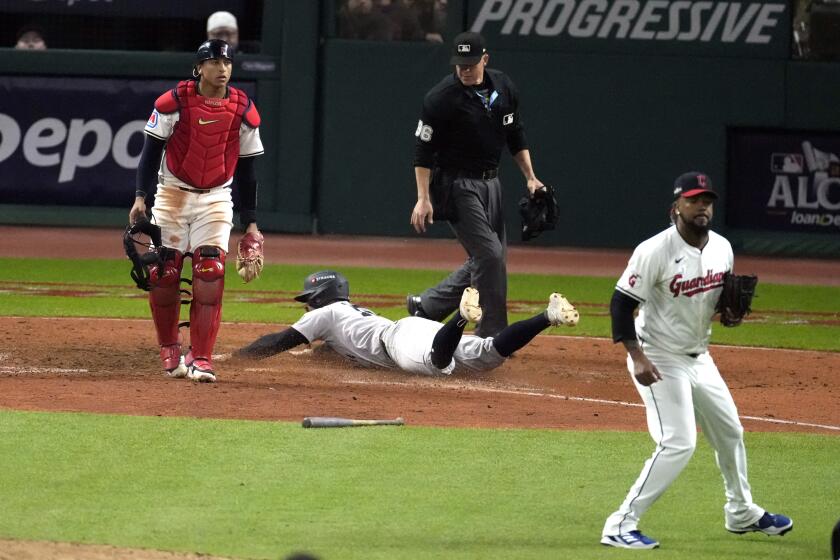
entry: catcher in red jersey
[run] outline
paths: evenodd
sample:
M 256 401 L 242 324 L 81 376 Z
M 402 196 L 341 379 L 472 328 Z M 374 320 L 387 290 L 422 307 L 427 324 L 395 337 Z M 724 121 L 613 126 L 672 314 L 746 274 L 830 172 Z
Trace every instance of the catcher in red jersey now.
M 150 266 L 150 307 L 157 334 L 163 368 L 170 377 L 185 377 L 202 382 L 216 382 L 216 376 L 211 359 L 221 317 L 226 256 L 233 222 L 231 186 L 235 180 L 239 190 L 239 217 L 246 231 L 238 245 L 237 268 L 241 277 L 247 282 L 257 277 L 261 270 L 263 237 L 256 224 L 257 184 L 253 159 L 264 152 L 259 133 L 260 117 L 254 104 L 243 91 L 229 85 L 233 54 L 229 45 L 221 40 L 207 40 L 198 47 L 192 80 L 182 81 L 158 98 L 145 129 L 145 141 L 137 172 L 136 197 L 128 219 L 133 224 L 147 215 L 147 201 L 154 197 L 151 213 L 152 221 L 161 227 L 160 261 Z M 193 297 L 190 306 L 190 348 L 184 357 L 178 335 L 181 299 L 179 282 L 185 256 L 191 256 Z

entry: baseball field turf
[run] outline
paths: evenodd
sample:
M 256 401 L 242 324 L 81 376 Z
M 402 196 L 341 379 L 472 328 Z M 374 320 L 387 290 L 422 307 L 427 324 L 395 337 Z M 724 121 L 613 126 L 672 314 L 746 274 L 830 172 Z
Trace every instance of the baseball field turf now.
M 146 297 L 127 279 L 128 261 L 96 260 L 56 260 L 0 258 L 0 314 L 10 316 L 58 316 L 147 318 L 149 314 Z M 749 328 L 713 329 L 713 343 L 836 351 L 840 349 L 840 287 L 759 284 Z M 563 330 L 563 334 L 604 337 L 610 335 L 609 302 L 615 283 L 615 278 L 570 276 L 510 274 L 509 279 L 509 305 L 511 321 L 523 318 L 543 309 L 551 292 L 560 290 L 578 307 L 585 319 L 576 328 Z M 325 266 L 268 265 L 261 279 L 245 286 L 232 269 L 228 268 L 223 320 L 292 324 L 302 313 L 302 306 L 291 298 L 301 290 L 303 277 Z M 342 272 L 349 278 L 353 302 L 370 307 L 386 317 L 397 319 L 405 315 L 404 298 L 407 292 L 417 292 L 441 278 L 441 271 L 410 271 L 392 269 L 343 267 Z M 18 270 L 27 270 L 27 281 L 22 283 Z
M 306 550 L 324 559 L 541 558 L 595 559 L 650 555 L 663 559 L 829 559 L 829 532 L 840 514 L 837 476 L 840 436 L 788 433 L 746 433 L 751 482 L 758 504 L 793 517 L 796 529 L 783 538 L 730 534 L 723 529 L 723 487 L 711 450 L 702 437 L 690 465 L 644 519 L 642 529 L 663 543 L 659 550 L 648 552 L 609 549 L 598 544 L 603 521 L 622 499 L 654 445 L 646 433 L 503 429 L 446 429 L 415 426 L 305 431 L 298 423 L 0 411 L 0 538 L 110 544 L 121 547 L 203 553 L 238 558 L 281 558 L 295 550 Z M 128 261 L 0 259 L 0 316 L 148 317 L 144 294 L 127 284 Z M 750 323 L 737 329 L 716 328 L 713 343 L 837 351 L 840 338 L 840 288 L 760 284 Z M 608 302 L 616 279 L 512 274 L 510 280 L 512 320 L 540 311 L 549 292 L 560 290 L 582 311 L 582 324 L 561 334 L 606 337 L 609 331 Z M 268 266 L 263 278 L 245 288 L 234 274 L 229 275 L 223 320 L 291 324 L 302 312 L 289 296 L 298 291 L 303 277 L 319 266 Z M 441 272 L 380 269 L 342 268 L 350 280 L 354 300 L 392 318 L 402 317 L 405 291 L 418 290 L 440 278 Z M 27 282 L 21 282 L 19 270 L 27 270 Z

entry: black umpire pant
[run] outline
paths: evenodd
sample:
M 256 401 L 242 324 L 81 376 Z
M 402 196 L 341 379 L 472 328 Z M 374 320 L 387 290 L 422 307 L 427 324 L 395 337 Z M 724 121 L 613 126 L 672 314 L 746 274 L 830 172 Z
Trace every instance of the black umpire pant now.
M 506 253 L 506 235 L 502 206 L 501 183 L 498 178 L 488 180 L 459 178 L 453 182 L 451 196 L 458 218 L 449 222 L 450 226 L 469 256 L 463 265 L 437 285 L 428 289 L 421 294 L 423 311 L 433 320 L 442 320 L 458 309 L 464 288 L 471 286 L 479 291 L 483 316 L 475 331 L 478 336 L 485 337 L 495 336 L 508 325 L 506 304 L 507 292 Z

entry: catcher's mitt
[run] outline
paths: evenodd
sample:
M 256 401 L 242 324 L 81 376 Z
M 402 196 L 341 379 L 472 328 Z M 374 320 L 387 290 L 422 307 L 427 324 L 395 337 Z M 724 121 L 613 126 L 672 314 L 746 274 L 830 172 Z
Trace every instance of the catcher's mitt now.
M 527 241 L 538 236 L 542 231 L 555 229 L 558 221 L 558 207 L 553 187 L 547 185 L 535 190 L 532 196 L 524 195 L 519 202 L 519 211 L 522 222 L 522 240 Z
M 162 255 L 161 227 L 151 223 L 147 218 L 142 217 L 125 229 L 123 236 L 123 244 L 125 253 L 132 263 L 131 277 L 140 289 L 147 291 L 151 290 L 149 266 L 157 263 L 162 267 L 163 262 Z M 140 256 L 134 244 L 145 246 L 150 250 Z M 134 239 L 137 234 L 146 234 L 150 239 L 149 243 Z
M 723 288 L 715 310 L 720 313 L 720 321 L 723 326 L 734 327 L 741 324 L 745 316 L 751 312 L 751 305 L 758 279 L 756 275 L 737 275 L 727 272 L 724 277 Z
M 258 232 L 248 232 L 239 241 L 236 263 L 238 275 L 247 283 L 260 276 L 264 263 L 263 248 L 264 238 L 262 234 Z

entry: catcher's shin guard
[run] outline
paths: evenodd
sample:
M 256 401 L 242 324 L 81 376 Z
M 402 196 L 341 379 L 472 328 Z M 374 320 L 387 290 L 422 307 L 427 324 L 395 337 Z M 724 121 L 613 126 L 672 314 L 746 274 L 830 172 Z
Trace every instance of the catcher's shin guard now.
M 225 252 L 217 247 L 198 247 L 193 254 L 193 296 L 190 308 L 190 336 L 192 357 L 210 360 L 220 323 L 224 286 Z
M 164 248 L 163 270 L 161 272 L 159 264 L 155 264 L 150 267 L 150 283 L 152 287 L 149 298 L 150 306 L 159 344 L 163 346 L 178 344 L 178 328 L 181 302 L 180 293 L 180 277 L 183 264 L 183 254 L 176 250 Z

